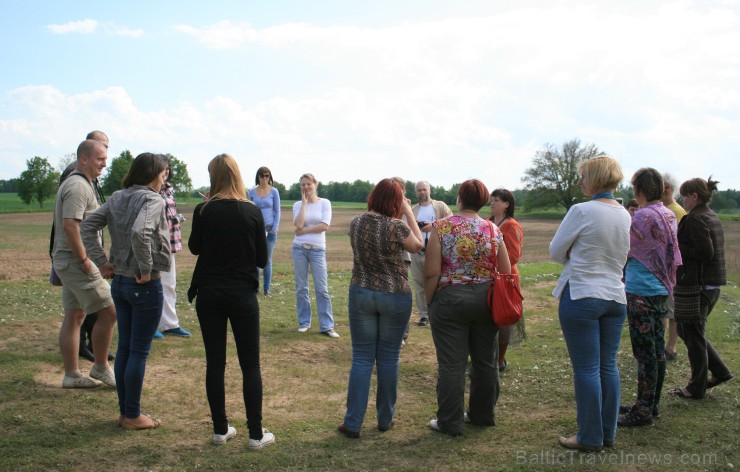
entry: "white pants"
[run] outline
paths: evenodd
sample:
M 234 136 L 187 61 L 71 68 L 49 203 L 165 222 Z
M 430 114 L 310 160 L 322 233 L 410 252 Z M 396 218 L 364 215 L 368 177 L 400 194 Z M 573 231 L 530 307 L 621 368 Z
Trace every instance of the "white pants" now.
M 176 311 L 176 270 L 175 253 L 170 253 L 170 272 L 161 272 L 161 280 L 163 292 L 163 308 L 158 330 L 161 331 L 177 328 L 179 327 L 179 320 Z
M 414 295 L 416 299 L 416 304 L 420 319 L 428 319 L 428 308 L 425 300 L 424 285 L 424 269 L 425 255 L 416 253 L 411 253 L 411 272 L 413 281 Z

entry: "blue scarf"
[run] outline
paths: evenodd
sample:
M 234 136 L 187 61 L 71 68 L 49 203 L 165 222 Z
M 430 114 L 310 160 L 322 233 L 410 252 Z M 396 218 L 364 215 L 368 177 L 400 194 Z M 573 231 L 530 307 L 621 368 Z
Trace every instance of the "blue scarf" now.
M 594 194 L 592 198 L 592 200 L 601 199 L 603 198 L 608 199 L 615 199 L 615 198 L 612 192 L 599 192 L 595 194 Z

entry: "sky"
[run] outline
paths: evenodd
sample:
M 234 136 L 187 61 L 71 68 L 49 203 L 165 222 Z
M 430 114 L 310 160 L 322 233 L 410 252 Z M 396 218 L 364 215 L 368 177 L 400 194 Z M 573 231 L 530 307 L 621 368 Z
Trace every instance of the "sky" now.
M 275 180 L 289 186 L 309 171 L 320 181 L 377 181 L 391 175 L 444 187 L 476 177 L 490 187 L 524 188 L 521 178 L 536 152 L 547 144 L 559 145 L 574 138 L 596 147 L 620 161 L 627 181 L 640 166 L 671 172 L 678 181 L 713 175 L 723 189 L 740 187 L 740 0 L 671 1 L 409 0 L 299 0 L 182 2 L 176 1 L 76 2 L 0 0 L 0 180 L 18 177 L 33 156 L 47 157 L 54 167 L 71 154 L 90 130 L 103 130 L 110 138 L 109 161 L 123 151 L 171 153 L 186 163 L 195 187 L 208 186 L 207 163 L 217 154 L 228 153 L 237 158 L 246 184 L 251 185 L 258 166 L 270 167 Z

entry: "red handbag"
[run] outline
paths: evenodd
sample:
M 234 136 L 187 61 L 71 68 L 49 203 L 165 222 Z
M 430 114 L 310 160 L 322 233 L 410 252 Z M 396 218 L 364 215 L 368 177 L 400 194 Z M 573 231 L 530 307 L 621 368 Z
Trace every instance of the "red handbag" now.
M 493 321 L 497 326 L 502 327 L 510 326 L 516 324 L 522 319 L 523 313 L 523 297 L 520 290 L 519 283 L 519 274 L 502 274 L 495 271 L 487 296 L 488 305 L 492 312 Z
M 519 279 L 519 274 L 502 274 L 495 270 L 487 296 L 487 303 L 492 312 L 494 324 L 500 327 L 505 327 L 513 325 L 517 323 L 522 319 L 523 313 L 523 297 L 520 290 Z M 492 236 L 494 232 L 492 223 L 489 221 Z

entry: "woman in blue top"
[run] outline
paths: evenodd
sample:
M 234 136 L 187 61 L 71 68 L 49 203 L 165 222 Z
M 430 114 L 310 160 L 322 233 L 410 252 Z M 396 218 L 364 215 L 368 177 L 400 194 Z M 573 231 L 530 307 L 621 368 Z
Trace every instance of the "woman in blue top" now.
M 272 255 L 276 242 L 279 223 L 281 215 L 280 204 L 280 198 L 278 190 L 273 187 L 273 178 L 270 169 L 262 165 L 257 171 L 255 178 L 255 187 L 249 190 L 249 198 L 261 211 L 263 216 L 267 238 L 267 264 L 263 270 L 263 291 L 266 296 L 270 296 L 270 291 L 272 271 Z

